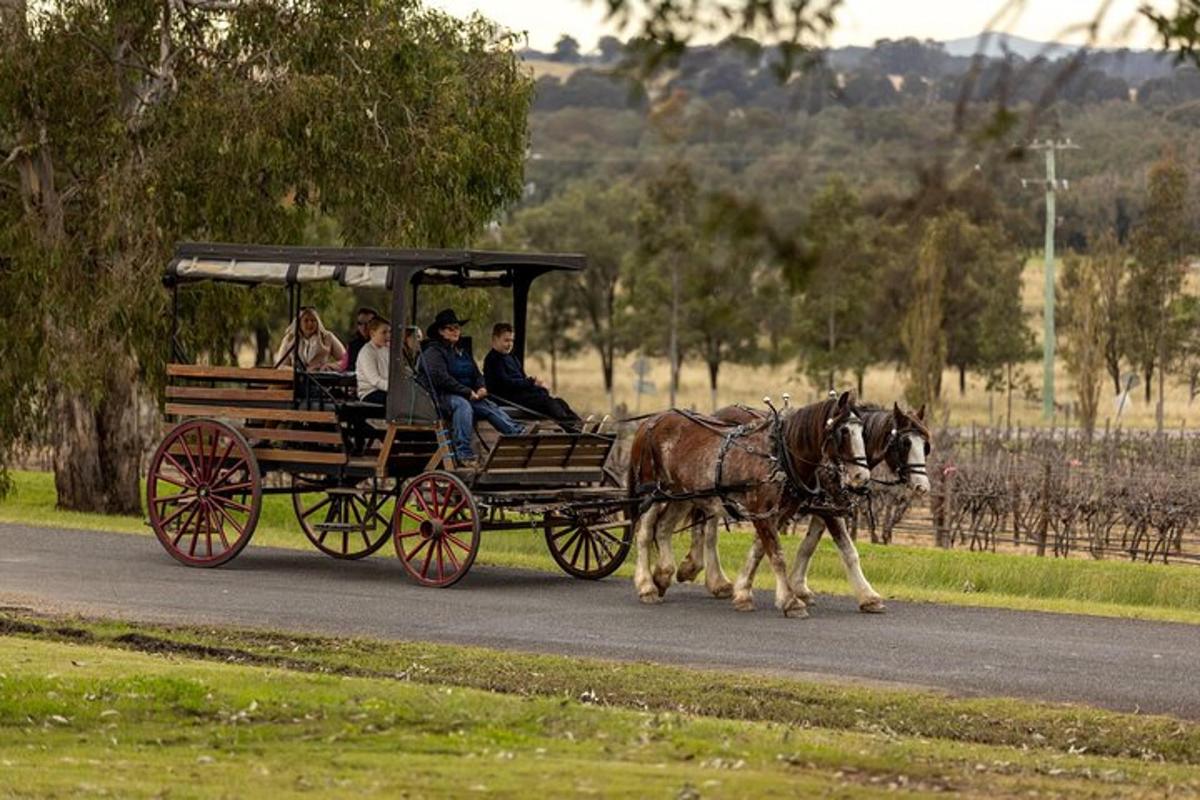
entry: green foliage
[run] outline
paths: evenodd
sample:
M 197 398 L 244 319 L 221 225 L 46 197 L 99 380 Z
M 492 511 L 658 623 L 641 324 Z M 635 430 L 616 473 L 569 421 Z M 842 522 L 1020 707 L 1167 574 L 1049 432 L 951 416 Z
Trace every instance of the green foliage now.
M 1183 167 L 1170 152 L 1151 167 L 1148 177 L 1146 208 L 1133 236 L 1133 262 L 1128 287 L 1126 342 L 1129 358 L 1141 371 L 1145 381 L 1146 402 L 1149 402 L 1152 390 L 1151 379 L 1156 369 L 1165 369 L 1176 354 L 1178 342 L 1177 331 L 1172 327 L 1170 309 L 1182 289 L 1189 249 L 1196 241 L 1188 203 L 1188 177 Z
M 231 11 L 210 10 L 204 3 L 96 2 L 42 5 L 5 17 L 0 61 L 0 249 L 7 263 L 0 275 L 0 374 L 16 413 L 0 413 L 2 446 L 46 431 L 45 399 L 78 402 L 102 415 L 111 375 L 146 374 L 153 382 L 166 356 L 167 298 L 158 278 L 175 240 L 186 239 L 302 244 L 330 218 L 341 240 L 355 244 L 438 246 L 465 245 L 498 208 L 520 194 L 531 82 L 520 66 L 510 37 L 477 16 L 467 23 L 421 7 L 416 0 L 237 4 Z M 191 347 L 215 361 L 227 360 L 239 330 L 261 326 L 278 308 L 255 292 L 210 289 L 180 306 Z M 103 451 L 129 451 L 125 442 L 100 442 Z
M 917 265 L 913 278 L 912 296 L 900 330 L 900 337 L 906 353 L 906 365 L 910 380 L 905 392 L 910 404 L 932 406 L 938 397 L 946 353 L 946 337 L 944 331 L 944 286 L 952 253 L 961 245 L 963 232 L 970 224 L 960 212 L 951 212 L 926 223 L 918 252 Z
M 1060 304 L 1056 314 L 1056 324 L 1062 335 L 1060 350 L 1073 381 L 1078 399 L 1080 423 L 1089 434 L 1094 430 L 1098 411 L 1104 374 L 1104 354 L 1105 340 L 1103 324 L 1103 287 L 1098 265 L 1091 259 L 1071 253 L 1064 258 L 1059 293 Z

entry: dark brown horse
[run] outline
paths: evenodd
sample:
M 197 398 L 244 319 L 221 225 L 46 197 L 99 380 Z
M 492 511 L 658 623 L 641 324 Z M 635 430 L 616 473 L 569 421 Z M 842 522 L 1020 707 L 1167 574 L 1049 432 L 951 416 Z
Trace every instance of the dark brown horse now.
M 764 416 L 742 425 L 678 411 L 669 411 L 642 422 L 631 447 L 629 487 L 656 500 L 637 519 L 635 588 L 642 602 L 660 602 L 676 572 L 669 538 L 695 509 L 713 518 L 731 511 L 750 519 L 776 577 L 776 606 L 788 616 L 806 616 L 805 604 L 790 587 L 778 537 L 779 528 L 790 519 L 818 492 L 822 473 L 832 473 L 850 487 L 862 486 L 869 479 L 860 417 L 855 413 L 853 392 L 787 412 L 778 417 Z M 738 584 L 732 588 L 734 606 L 740 610 L 753 610 L 751 586 Z M 650 571 L 650 544 L 658 545 L 658 564 Z
M 870 469 L 884 463 L 895 477 L 918 495 L 928 494 L 930 486 L 925 467 L 930 450 L 931 435 L 924 423 L 924 405 L 916 413 L 905 413 L 895 403 L 892 410 L 871 406 L 860 406 L 857 410 L 864 424 L 864 444 Z M 799 549 L 789 577 L 790 584 L 805 603 L 810 605 L 815 596 L 806 583 L 808 565 L 824 530 L 828 529 L 838 547 L 847 576 L 853 588 L 861 610 L 876 613 L 885 609 L 882 599 L 863 575 L 856 547 L 846 530 L 844 519 L 836 515 L 817 513 L 812 516 L 806 538 Z M 693 529 L 692 549 L 680 565 L 677 575 L 680 581 L 692 580 L 701 569 L 710 570 L 707 578 L 711 591 L 714 571 L 724 580 L 717 555 L 716 538 L 719 533 L 714 519 L 702 528 Z M 731 423 L 748 424 L 761 417 L 761 412 L 733 405 L 718 411 L 713 416 Z M 739 580 L 751 581 L 764 552 L 757 540 L 753 543 Z

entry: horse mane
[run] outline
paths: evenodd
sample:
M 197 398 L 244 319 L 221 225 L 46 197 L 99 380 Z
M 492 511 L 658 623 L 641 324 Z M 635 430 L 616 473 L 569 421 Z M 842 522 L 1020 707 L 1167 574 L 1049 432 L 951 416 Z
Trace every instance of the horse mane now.
M 827 433 L 826 423 L 836 409 L 837 398 L 829 398 L 816 403 L 794 409 L 786 414 L 783 421 L 783 443 L 793 455 L 793 459 L 799 462 L 795 466 L 798 471 L 810 476 L 820 460 Z

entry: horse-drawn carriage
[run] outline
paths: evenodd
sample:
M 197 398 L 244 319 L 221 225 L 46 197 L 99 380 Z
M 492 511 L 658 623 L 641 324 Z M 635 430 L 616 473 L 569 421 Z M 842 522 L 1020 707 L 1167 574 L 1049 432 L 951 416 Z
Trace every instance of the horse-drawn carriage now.
M 420 360 L 411 363 L 399 334 L 391 345 L 386 405 L 365 403 L 356 398 L 352 376 L 335 372 L 308 372 L 298 358 L 293 369 L 190 364 L 177 338 L 179 289 L 191 283 L 212 282 L 284 288 L 298 330 L 303 288 L 320 282 L 390 291 L 390 317 L 397 333 L 416 318 L 421 286 L 500 287 L 511 290 L 516 356 L 524 356 L 529 287 L 536 278 L 551 271 L 585 269 L 583 256 L 465 251 L 273 247 L 218 244 L 180 244 L 163 277 L 173 295 L 172 356 L 166 367 L 166 415 L 175 421 L 152 457 L 146 482 L 149 522 L 165 550 L 187 566 L 215 567 L 234 559 L 251 540 L 267 494 L 290 494 L 299 526 L 316 548 L 337 559 L 368 557 L 391 540 L 406 571 L 423 586 L 451 586 L 467 574 L 479 550 L 481 531 L 543 529 L 551 555 L 564 571 L 576 577 L 595 579 L 609 575 L 625 560 L 632 539 L 627 492 L 606 466 L 616 437 L 600 432 L 539 431 L 497 437 L 478 470 L 457 469 L 451 456 L 450 433 L 435 400 L 418 379 Z

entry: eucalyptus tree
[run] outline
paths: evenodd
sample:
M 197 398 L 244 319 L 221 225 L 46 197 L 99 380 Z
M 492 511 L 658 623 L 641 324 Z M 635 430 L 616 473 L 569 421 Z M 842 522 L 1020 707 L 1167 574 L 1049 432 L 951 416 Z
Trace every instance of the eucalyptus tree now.
M 346 243 L 425 246 L 463 245 L 504 203 L 519 197 L 532 86 L 516 55 L 512 38 L 477 16 L 466 22 L 424 8 L 415 0 L 244 0 L 95 0 L 46 4 L 4 0 L 0 4 L 0 283 L 0 380 L 7 392 L 0 416 L 0 459 L 10 457 L 18 444 L 41 440 L 53 446 L 59 505 L 72 509 L 138 513 L 137 468 L 147 431 L 135 412 L 166 356 L 168 297 L 157 278 L 177 239 L 302 243 L 315 218 L 333 218 Z M 194 292 L 181 311 L 198 334 L 189 344 L 216 359 L 227 349 L 219 346 L 264 303 L 250 292 Z

